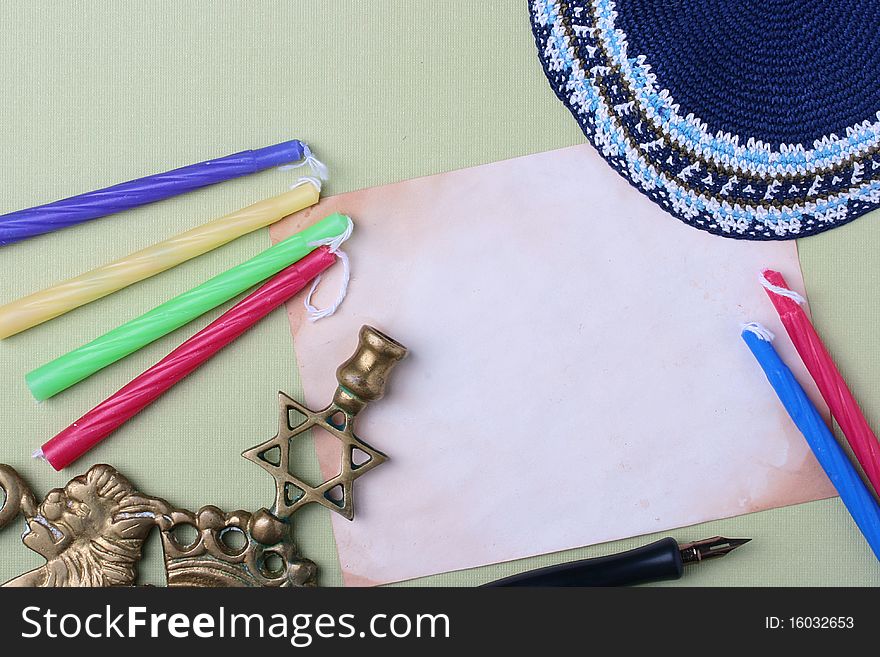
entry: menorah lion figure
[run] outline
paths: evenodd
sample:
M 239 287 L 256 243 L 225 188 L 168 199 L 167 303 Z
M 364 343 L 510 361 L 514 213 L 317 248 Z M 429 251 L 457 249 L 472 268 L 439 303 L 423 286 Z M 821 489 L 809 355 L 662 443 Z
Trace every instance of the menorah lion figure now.
M 50 491 L 38 506 L 33 492 L 13 468 L 0 464 L 0 485 L 6 497 L 0 509 L 0 529 L 20 515 L 25 519 L 24 544 L 45 558 L 46 563 L 7 582 L 4 586 L 35 587 L 88 586 L 134 586 L 137 582 L 137 568 L 145 541 L 155 527 L 161 532 L 168 586 L 272 586 L 299 587 L 316 586 L 317 566 L 299 554 L 292 539 L 290 520 L 293 513 L 307 503 L 316 502 L 352 520 L 353 516 L 352 481 L 387 459 L 356 436 L 353 429 L 355 416 L 368 404 L 383 397 L 389 370 L 406 355 L 406 348 L 371 327 L 362 327 L 357 352 L 337 370 L 338 387 L 331 403 L 321 411 L 312 411 L 280 392 L 278 435 L 244 452 L 244 456 L 269 471 L 276 483 L 276 502 L 269 510 L 225 512 L 211 505 L 194 512 L 173 507 L 166 500 L 140 493 L 129 480 L 110 465 L 96 465 L 61 488 Z M 290 443 L 314 427 L 324 429 L 343 443 L 340 473 L 313 488 L 290 471 Z M 295 426 L 289 426 L 293 408 L 307 419 Z M 195 537 L 184 539 L 180 530 L 187 526 Z
M 134 584 L 144 541 L 155 526 L 154 518 L 164 512 L 165 501 L 140 494 L 125 477 L 109 466 L 99 465 L 90 469 L 87 474 L 71 480 L 65 488 L 50 491 L 43 502 L 37 507 L 32 493 L 13 469 L 7 466 L 0 466 L 0 484 L 6 492 L 7 499 L 2 514 L 9 520 L 20 512 L 24 515 L 26 527 L 22 537 L 24 544 L 45 558 L 47 563 L 12 580 L 4 586 L 125 586 Z

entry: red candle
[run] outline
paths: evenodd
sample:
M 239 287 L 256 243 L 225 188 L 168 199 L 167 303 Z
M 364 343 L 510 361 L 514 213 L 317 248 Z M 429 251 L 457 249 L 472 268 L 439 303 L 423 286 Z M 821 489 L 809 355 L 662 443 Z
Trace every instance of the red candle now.
M 326 246 L 315 250 L 301 260 L 285 269 L 222 315 L 218 319 L 183 343 L 164 358 L 47 442 L 41 448 L 42 454 L 55 470 L 60 470 L 76 460 L 173 386 L 254 325 L 262 318 L 300 291 L 312 280 L 335 262 L 336 257 Z
M 797 299 L 785 295 L 791 291 L 781 273 L 771 270 L 764 270 L 763 275 L 769 286 L 765 285 L 765 289 L 777 312 L 791 340 L 820 391 L 875 491 L 880 493 L 880 444 L 864 416 L 858 404 Z

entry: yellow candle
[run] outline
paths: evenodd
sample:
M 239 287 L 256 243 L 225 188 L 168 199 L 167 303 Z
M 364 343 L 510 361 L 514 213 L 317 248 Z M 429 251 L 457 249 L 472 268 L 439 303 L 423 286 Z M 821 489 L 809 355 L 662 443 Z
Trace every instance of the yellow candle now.
M 319 188 L 309 180 L 291 190 L 278 196 L 262 201 L 193 229 L 120 259 L 0 307 L 0 340 L 32 327 L 194 258 L 259 228 L 267 226 L 290 214 L 315 204 L 319 199 Z

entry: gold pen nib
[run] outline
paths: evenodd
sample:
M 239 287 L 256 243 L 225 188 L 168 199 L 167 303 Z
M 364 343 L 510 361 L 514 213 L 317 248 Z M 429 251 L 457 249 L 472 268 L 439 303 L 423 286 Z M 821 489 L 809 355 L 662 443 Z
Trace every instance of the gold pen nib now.
M 715 537 L 701 540 L 685 544 L 680 546 L 680 552 L 682 561 L 685 565 L 700 562 L 707 559 L 724 556 L 740 546 L 750 541 L 750 538 L 738 539 L 731 539 L 717 536 Z

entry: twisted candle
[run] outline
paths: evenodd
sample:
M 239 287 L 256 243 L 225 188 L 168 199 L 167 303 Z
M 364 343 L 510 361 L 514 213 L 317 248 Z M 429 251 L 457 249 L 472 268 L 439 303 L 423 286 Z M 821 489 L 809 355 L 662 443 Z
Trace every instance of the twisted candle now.
M 125 257 L 0 307 L 0 340 L 25 330 L 194 258 L 248 233 L 277 221 L 286 216 L 316 203 L 319 198 L 319 188 L 316 181 L 307 178 L 304 183 L 284 194 L 262 201 L 198 227 L 175 236 Z
M 268 314 L 303 289 L 307 283 L 333 264 L 335 257 L 327 247 L 321 247 L 298 262 L 288 267 L 175 349 L 165 357 L 44 444 L 39 452 L 56 470 L 60 470 L 79 458 L 217 353 Z
M 344 234 L 349 229 L 350 219 L 340 214 L 334 214 L 277 244 L 251 259 L 216 276 L 80 347 L 28 373 L 25 379 L 33 395 L 39 400 L 47 399 L 176 329 L 280 271 L 314 250 L 318 242 Z
M 875 491 L 880 493 L 880 445 L 849 388 L 799 302 L 787 294 L 790 289 L 781 273 L 766 269 L 763 273 L 766 291 L 797 351 L 820 391 Z
M 772 334 L 758 325 L 752 324 L 743 328 L 742 337 L 759 363 L 786 410 L 807 441 L 817 460 L 840 495 L 841 499 L 876 556 L 880 560 L 880 508 L 861 479 L 859 474 L 790 370 L 783 362 L 771 344 Z
M 206 186 L 283 164 L 300 161 L 311 156 L 308 147 L 297 139 L 260 149 L 247 151 L 153 175 L 28 209 L 0 215 L 0 246 L 11 244 L 25 239 L 164 199 Z

